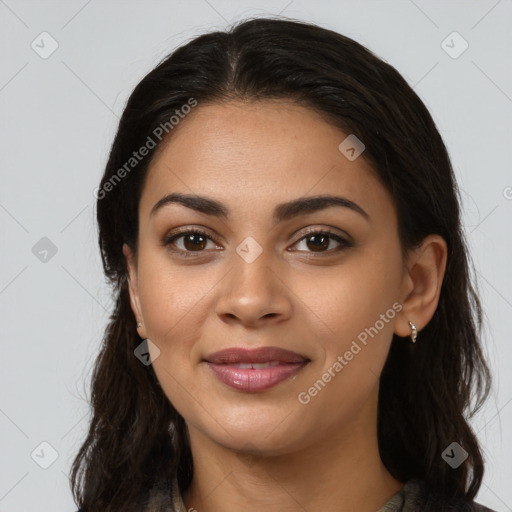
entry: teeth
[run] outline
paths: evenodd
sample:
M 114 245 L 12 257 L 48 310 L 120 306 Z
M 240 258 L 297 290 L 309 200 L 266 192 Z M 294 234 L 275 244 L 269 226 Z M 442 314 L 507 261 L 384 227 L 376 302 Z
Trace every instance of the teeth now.
M 234 366 L 241 369 L 262 369 L 280 365 L 280 361 L 268 361 L 270 362 L 260 363 L 241 363 L 233 365 Z
M 252 366 L 255 369 L 261 369 L 268 368 L 271 366 L 271 362 L 268 362 L 264 363 L 253 363 Z

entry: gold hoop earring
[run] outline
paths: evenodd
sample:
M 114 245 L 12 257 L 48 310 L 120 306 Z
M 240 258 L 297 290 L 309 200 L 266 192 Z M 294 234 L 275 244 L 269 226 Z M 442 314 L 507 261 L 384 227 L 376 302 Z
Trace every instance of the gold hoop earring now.
M 412 330 L 410 337 L 412 341 L 412 343 L 415 343 L 416 341 L 418 332 L 416 326 L 410 321 L 409 320 L 409 324 L 411 328 L 411 332 Z

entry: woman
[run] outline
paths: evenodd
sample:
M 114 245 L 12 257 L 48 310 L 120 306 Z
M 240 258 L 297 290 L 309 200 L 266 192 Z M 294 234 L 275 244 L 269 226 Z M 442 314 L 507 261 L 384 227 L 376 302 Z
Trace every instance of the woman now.
M 427 108 L 394 68 L 351 39 L 313 25 L 280 19 L 246 20 L 229 31 L 202 35 L 172 53 L 137 85 L 124 111 L 100 187 L 96 190 L 100 248 L 106 275 L 114 287 L 116 302 L 92 379 L 92 418 L 89 433 L 72 467 L 73 492 L 81 511 L 256 511 L 399 511 L 490 510 L 473 502 L 482 482 L 484 467 L 479 443 L 466 418 L 479 409 L 490 391 L 490 375 L 479 344 L 481 308 L 469 276 L 469 259 L 461 228 L 457 187 L 447 151 Z

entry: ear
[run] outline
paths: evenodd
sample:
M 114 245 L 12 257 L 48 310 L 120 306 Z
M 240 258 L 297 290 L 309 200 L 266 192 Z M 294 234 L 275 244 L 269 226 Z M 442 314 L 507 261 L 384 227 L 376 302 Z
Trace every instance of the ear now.
M 411 333 L 411 328 L 408 322 L 411 321 L 416 327 L 419 333 L 428 323 L 435 313 L 438 303 L 447 263 L 447 243 L 440 235 L 433 234 L 426 237 L 419 246 L 409 254 L 404 271 L 401 292 L 401 303 L 403 308 L 397 317 L 394 332 L 401 337 L 408 337 Z
M 130 301 L 131 307 L 137 323 L 142 323 L 142 327 L 137 327 L 137 331 L 142 338 L 146 339 L 146 331 L 139 298 L 137 274 L 137 264 L 133 253 L 127 244 L 125 242 L 122 248 L 124 256 L 126 257 L 128 272 L 128 282 Z

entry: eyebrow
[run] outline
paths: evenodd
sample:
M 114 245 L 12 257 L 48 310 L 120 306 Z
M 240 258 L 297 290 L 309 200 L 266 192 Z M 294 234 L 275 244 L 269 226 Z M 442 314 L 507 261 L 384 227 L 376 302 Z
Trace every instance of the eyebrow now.
M 319 196 L 304 197 L 292 200 L 288 202 L 280 204 L 275 207 L 273 217 L 275 222 L 280 222 L 289 220 L 302 214 L 309 214 L 323 210 L 329 207 L 336 206 L 349 209 L 359 214 L 369 221 L 370 217 L 366 211 L 354 202 L 346 198 L 332 195 L 317 195 Z M 153 207 L 150 212 L 150 217 L 165 206 L 169 204 L 179 204 L 204 214 L 224 219 L 229 219 L 229 209 L 222 203 L 206 197 L 192 194 L 172 193 L 161 198 Z

